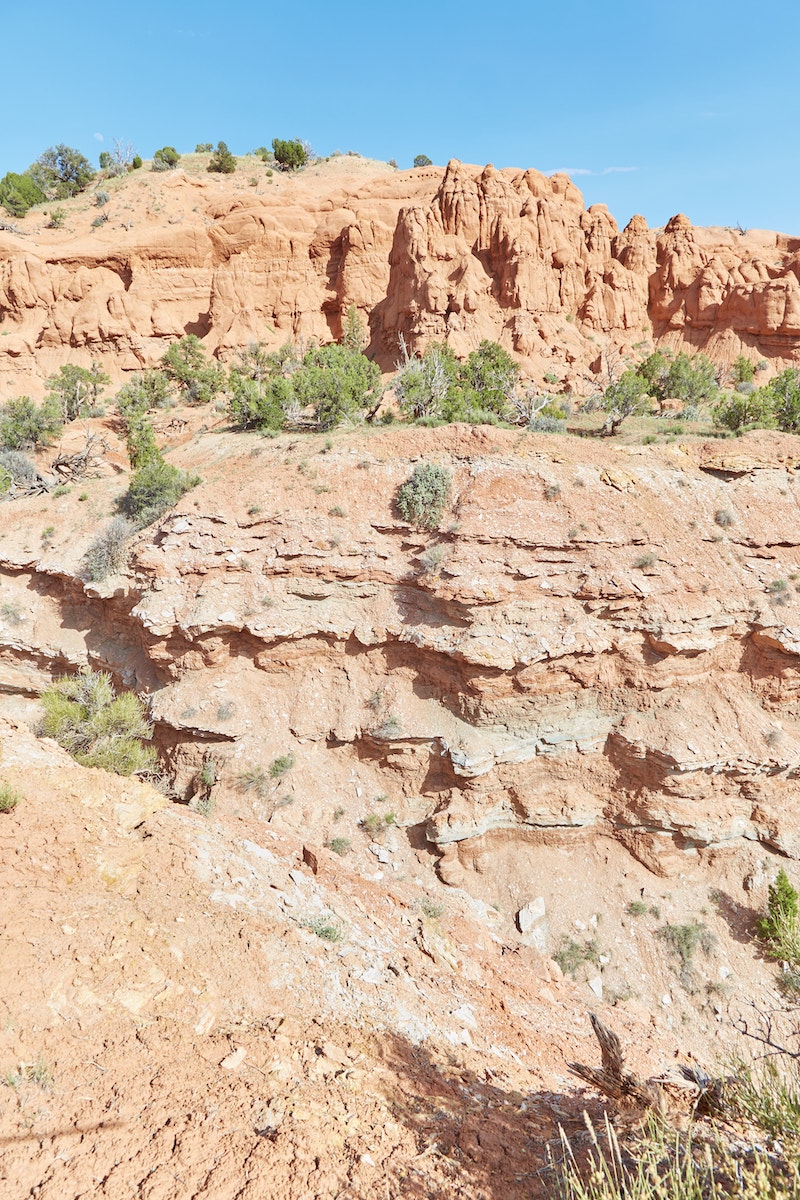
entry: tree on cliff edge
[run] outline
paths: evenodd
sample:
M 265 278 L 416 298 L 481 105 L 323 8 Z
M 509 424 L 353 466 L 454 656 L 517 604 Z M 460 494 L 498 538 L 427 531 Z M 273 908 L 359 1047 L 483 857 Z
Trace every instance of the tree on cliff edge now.
M 63 144 L 48 148 L 27 171 L 37 188 L 49 199 L 65 199 L 76 195 L 86 188 L 94 176 L 94 170 L 89 161 L 79 151 Z

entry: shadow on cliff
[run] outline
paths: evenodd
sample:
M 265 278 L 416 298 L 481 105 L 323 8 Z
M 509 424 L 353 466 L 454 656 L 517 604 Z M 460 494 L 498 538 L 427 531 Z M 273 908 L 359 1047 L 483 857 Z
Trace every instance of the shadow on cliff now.
M 427 1049 L 393 1033 L 380 1038 L 378 1056 L 397 1078 L 396 1093 L 388 1095 L 395 1120 L 406 1125 L 417 1137 L 418 1154 L 407 1164 L 401 1192 L 389 1189 L 389 1194 L 420 1200 L 435 1195 L 467 1195 L 473 1200 L 531 1200 L 556 1194 L 557 1167 L 562 1158 L 560 1126 L 577 1147 L 586 1139 L 585 1112 L 596 1125 L 602 1121 L 603 1108 L 598 1100 L 588 1100 L 577 1090 L 561 1093 L 534 1091 L 525 1094 L 505 1088 L 492 1070 L 486 1069 L 479 1074 L 458 1063 L 454 1054 L 449 1064 L 433 1060 Z
M 726 893 L 717 889 L 712 894 L 712 900 L 717 912 L 725 920 L 732 938 L 741 944 L 752 946 L 754 941 L 758 937 L 757 924 L 757 914 L 750 908 L 740 903 Z

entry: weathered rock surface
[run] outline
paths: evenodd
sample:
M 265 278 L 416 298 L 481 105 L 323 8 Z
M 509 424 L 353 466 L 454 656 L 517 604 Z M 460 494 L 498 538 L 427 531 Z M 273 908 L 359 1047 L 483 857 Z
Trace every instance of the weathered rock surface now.
M 508 346 L 536 378 L 551 373 L 565 386 L 585 391 L 587 373 L 598 369 L 604 348 L 630 348 L 648 337 L 675 347 L 702 348 L 724 363 L 741 351 L 779 363 L 796 361 L 800 350 L 800 239 L 774 233 L 695 228 L 680 214 L 659 232 L 637 215 L 622 232 L 603 204 L 585 209 L 580 192 L 566 176 L 461 164 L 404 172 L 356 159 L 334 159 L 293 178 L 268 178 L 258 162 L 223 180 L 180 171 L 164 175 L 145 173 L 104 184 L 113 194 L 99 228 L 89 194 L 70 202 L 64 230 L 44 229 L 41 213 L 30 213 L 14 232 L 0 232 L 0 396 L 41 391 L 44 377 L 61 363 L 101 361 L 114 376 L 156 363 L 170 342 L 188 332 L 199 334 L 211 351 L 225 359 L 253 339 L 276 345 L 288 339 L 337 338 L 348 306 L 355 305 L 369 324 L 371 353 L 387 371 L 396 364 L 400 334 L 411 349 L 446 338 L 459 354 L 466 354 L 485 336 Z

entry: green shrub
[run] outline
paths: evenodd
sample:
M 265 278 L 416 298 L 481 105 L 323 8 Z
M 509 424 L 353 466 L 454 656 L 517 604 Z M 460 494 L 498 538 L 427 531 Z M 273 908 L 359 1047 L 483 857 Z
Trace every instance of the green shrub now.
M 235 172 L 237 163 L 236 158 L 229 149 L 225 142 L 219 141 L 206 170 L 216 173 L 231 174 Z
M 450 347 L 445 344 L 431 343 L 422 356 L 406 356 L 391 384 L 405 417 L 420 421 L 463 421 L 475 423 L 515 418 L 513 402 L 519 377 L 519 369 L 509 354 L 496 343 L 484 339 L 463 363 L 459 363 Z
M 125 561 L 128 541 L 135 529 L 134 524 L 125 517 L 118 516 L 98 535 L 88 548 L 83 557 L 83 575 L 87 580 L 97 582 L 120 570 Z
M 703 922 L 692 921 L 683 925 L 675 925 L 667 924 L 656 931 L 656 936 L 665 941 L 684 966 L 688 966 L 691 962 L 697 949 L 700 948 L 706 954 L 710 954 L 715 944 L 715 939 L 713 934 Z
M 133 158 L 131 162 L 131 169 L 136 170 L 141 168 L 143 164 L 142 158 L 137 153 Z
M 301 409 L 313 404 L 315 418 L 320 428 L 324 430 L 332 428 L 346 418 L 353 418 L 364 414 L 365 410 L 376 408 L 381 396 L 381 373 L 378 364 L 342 345 L 331 344 L 308 351 L 303 358 L 302 365 L 292 376 L 292 390 Z
M 88 767 L 98 767 L 122 775 L 136 774 L 152 770 L 155 763 L 155 751 L 144 743 L 152 737 L 152 727 L 146 719 L 144 704 L 132 691 L 116 695 L 109 674 L 102 672 L 94 672 L 87 669 L 76 676 L 66 676 L 54 682 L 41 696 L 44 715 L 42 726 L 43 735 L 53 738 L 81 764 Z
M 33 205 L 43 202 L 46 198 L 44 193 L 36 184 L 29 174 L 25 173 L 20 174 L 9 172 L 0 180 L 0 204 L 11 216 L 20 218 L 25 216 L 28 211 Z
M 344 931 L 341 923 L 331 917 L 319 916 L 317 917 L 309 918 L 303 922 L 305 928 L 323 940 L 333 943 L 340 943 L 344 937 Z
M 553 955 L 554 959 L 564 973 L 575 977 L 580 967 L 588 963 L 598 966 L 600 965 L 600 947 L 595 938 L 581 943 L 569 937 L 564 937 L 560 946 Z
M 0 784 L 0 813 L 8 813 L 12 811 L 16 808 L 23 798 L 18 791 L 7 784 Z
M 33 463 L 23 454 L 16 450 L 0 449 L 0 493 L 9 492 L 14 485 L 21 490 L 29 490 L 35 484 L 41 481 L 41 476 Z
M 767 945 L 772 956 L 788 963 L 790 968 L 796 970 L 800 969 L 800 918 L 798 893 L 789 880 L 785 870 L 781 867 L 774 883 L 769 888 L 766 914 L 758 921 L 758 934 Z
M 740 353 L 735 360 L 732 369 L 732 375 L 735 383 L 752 382 L 754 378 L 756 365 L 744 355 Z
M 408 356 L 391 383 L 402 412 L 406 417 L 417 420 L 427 418 L 450 419 L 458 398 L 457 391 L 459 365 L 451 348 L 445 344 L 431 343 L 422 357 Z
M 271 142 L 275 164 L 283 171 L 293 171 L 305 166 L 309 156 L 306 147 L 300 139 L 286 140 L 276 138 Z
M 285 755 L 280 756 L 273 761 L 269 769 L 269 774 L 272 779 L 278 779 L 292 770 L 295 764 L 295 759 L 294 754 L 290 753 Z
M 265 798 L 271 787 L 271 776 L 261 765 L 244 769 L 237 777 L 235 783 L 236 789 L 244 793 L 254 791 L 260 799 Z
M 200 482 L 199 477 L 191 476 L 166 462 L 157 451 L 131 477 L 128 490 L 119 503 L 121 511 L 133 520 L 137 528 L 143 528 L 157 520 L 169 509 L 173 507 L 185 493 Z
M 59 206 L 49 211 L 48 216 L 47 228 L 58 229 L 62 228 L 65 224 L 67 213 L 65 209 Z
M 213 149 L 213 143 L 197 143 L 195 149 L 195 153 L 200 154 L 211 153 Z
M 422 154 L 415 156 L 413 162 L 413 167 L 418 168 L 427 167 L 433 165 L 431 160 L 427 155 Z
M 175 168 L 180 160 L 180 155 L 173 146 L 165 146 L 154 152 L 152 164 L 152 170 L 158 172 L 168 171 Z
M 38 447 L 45 444 L 62 429 L 62 423 L 58 403 L 51 397 L 39 407 L 26 396 L 7 400 L 0 410 L 0 444 L 5 448 L 18 450 Z
M 800 369 L 791 367 L 781 372 L 767 385 L 761 391 L 764 396 L 769 398 L 776 423 L 783 432 L 797 432 L 800 427 Z
M 344 856 L 350 852 L 352 848 L 352 844 L 350 840 L 345 837 L 338 836 L 331 839 L 328 844 L 328 848 L 333 852 L 340 856 Z
M 714 409 L 714 419 L 717 424 L 732 431 L 737 431 L 748 425 L 774 429 L 776 422 L 773 397 L 768 388 L 761 388 L 749 394 L 737 392 L 723 397 Z
M 225 372 L 221 366 L 210 363 L 200 339 L 195 334 L 189 334 L 172 344 L 161 359 L 163 369 L 167 376 L 180 390 L 186 403 L 190 405 L 208 404 L 225 385 Z
M 229 375 L 228 390 L 228 412 L 233 424 L 240 429 L 252 428 L 275 431 L 282 429 L 295 404 L 294 392 L 291 381 L 279 375 L 260 379 L 249 377 L 237 368 L 232 368 Z
M 450 471 L 432 462 L 422 462 L 415 467 L 410 479 L 401 485 L 396 495 L 396 506 L 402 519 L 412 524 L 431 530 L 438 528 L 440 523 L 449 497 L 452 484 L 452 475 Z

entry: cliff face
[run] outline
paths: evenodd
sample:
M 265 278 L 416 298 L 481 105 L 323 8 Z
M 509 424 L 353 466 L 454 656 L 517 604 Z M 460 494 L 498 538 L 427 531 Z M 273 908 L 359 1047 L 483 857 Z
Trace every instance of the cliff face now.
M 716 443 L 623 448 L 455 427 L 340 438 L 331 450 L 322 439 L 268 443 L 231 434 L 206 434 L 179 452 L 206 479 L 157 530 L 140 536 L 126 577 L 95 588 L 79 581 L 80 556 L 98 527 L 69 525 L 84 512 L 67 498 L 16 501 L 21 524 L 3 540 L 9 604 L 32 599 L 28 619 L 2 628 L 8 690 L 35 691 L 52 671 L 88 662 L 110 668 L 119 679 L 151 692 L 160 744 L 187 797 L 206 751 L 221 758 L 220 794 L 236 795 L 236 780 L 248 765 L 292 750 L 308 775 L 304 804 L 287 818 L 301 829 L 325 820 L 318 796 L 349 789 L 353 770 L 375 795 L 390 790 L 397 817 L 425 832 L 447 882 L 463 884 L 493 846 L 611 837 L 651 871 L 668 875 L 712 850 L 761 848 L 800 858 L 800 845 L 789 801 L 800 764 L 795 580 L 800 572 L 794 480 L 800 451 L 798 439 L 750 436 L 730 455 Z M 418 533 L 397 521 L 391 499 L 417 456 L 434 454 L 454 472 L 454 505 L 439 534 Z M 64 532 L 33 554 L 38 528 L 54 504 L 64 511 Z M 106 510 L 117 483 L 96 483 L 95 512 Z
M 602 204 L 585 210 L 581 194 L 567 177 L 459 164 L 400 173 L 358 160 L 342 159 L 320 164 L 296 179 L 268 178 L 260 166 L 241 169 L 229 182 L 184 172 L 161 176 L 144 173 L 105 185 L 112 193 L 100 223 L 90 195 L 70 202 L 64 230 L 45 229 L 41 213 L 30 213 L 15 232 L 0 232 L 0 387 L 4 395 L 40 391 L 44 376 L 65 361 L 100 361 L 115 375 L 155 363 L 171 340 L 193 331 L 223 359 L 254 338 L 276 345 L 287 339 L 335 339 L 348 306 L 356 305 L 370 326 L 370 353 L 389 371 L 398 357 L 398 335 L 413 349 L 446 338 L 463 355 L 486 336 L 511 348 L 534 376 L 552 373 L 580 391 L 605 347 L 629 348 L 649 337 L 661 343 L 704 350 L 724 362 L 743 350 L 781 363 L 800 355 L 800 240 L 773 233 L 694 228 L 682 215 L 657 232 L 636 216 L 622 232 Z
M 795 804 L 800 758 L 800 550 L 796 496 L 800 438 L 759 432 L 736 441 L 639 446 L 458 426 L 263 438 L 204 427 L 209 411 L 187 410 L 160 430 L 171 461 L 204 477 L 170 515 L 134 538 L 125 571 L 96 585 L 81 579 L 81 558 L 125 486 L 110 417 L 102 473 L 71 488 L 6 503 L 0 550 L 0 727 L 3 777 L 25 796 L 0 822 L 4 1007 L 0 1056 L 13 1083 L 0 1117 L 6 1175 L 18 1195 L 36 1186 L 44 1198 L 91 1191 L 101 1171 L 109 1198 L 148 1188 L 167 1162 L 162 1195 L 241 1197 L 244 1177 L 260 1195 L 386 1195 L 385 1180 L 414 1175 L 447 1200 L 479 1188 L 501 1200 L 519 1196 L 519 1179 L 541 1170 L 561 1124 L 579 1132 L 587 1096 L 569 1091 L 564 1058 L 593 1061 L 586 1007 L 605 1001 L 637 1069 L 653 1075 L 678 1056 L 713 1062 L 725 1007 L 750 998 L 764 1011 L 775 999 L 774 965 L 763 961 L 750 933 L 778 864 L 800 860 Z M 89 664 L 150 695 L 157 742 L 184 804 L 168 803 L 147 784 L 83 770 L 36 730 L 38 692 L 56 674 Z M 421 457 L 453 470 L 453 501 L 438 533 L 421 533 L 398 520 L 391 499 Z M 683 970 L 659 931 L 701 922 L 711 949 Z M 570 980 L 552 959 L 566 943 L 590 955 Z M 216 778 L 209 815 L 197 803 L 203 768 Z M 422 1156 L 445 1137 L 458 1156 Z

